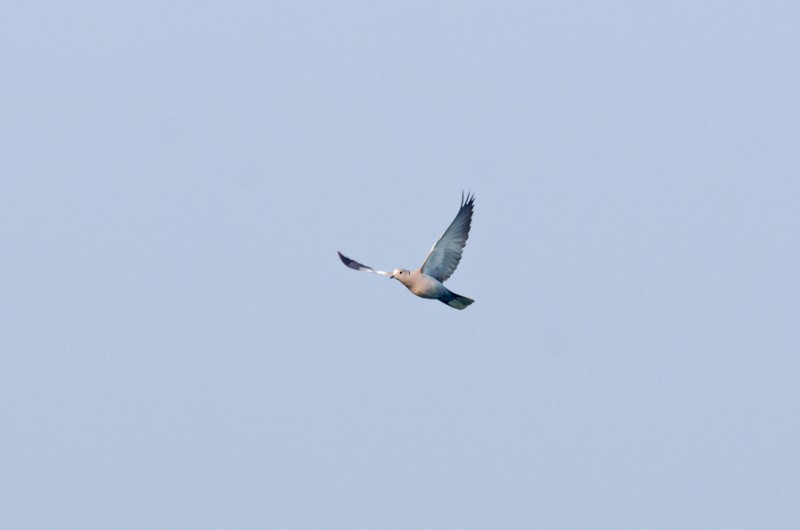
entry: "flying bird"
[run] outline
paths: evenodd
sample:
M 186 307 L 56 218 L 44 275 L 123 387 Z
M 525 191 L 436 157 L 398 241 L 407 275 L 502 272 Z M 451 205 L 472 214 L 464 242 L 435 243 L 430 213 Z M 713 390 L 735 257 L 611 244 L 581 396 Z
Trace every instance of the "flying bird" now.
M 374 269 L 349 258 L 338 252 L 341 261 L 350 268 L 360 271 L 376 273 L 399 281 L 414 294 L 423 298 L 436 299 L 454 308 L 461 310 L 472 304 L 474 300 L 451 292 L 443 284 L 453 273 L 460 262 L 470 229 L 474 206 L 474 195 L 467 194 L 466 199 L 462 193 L 461 206 L 454 220 L 433 246 L 421 267 L 415 270 L 396 269 L 391 273 Z

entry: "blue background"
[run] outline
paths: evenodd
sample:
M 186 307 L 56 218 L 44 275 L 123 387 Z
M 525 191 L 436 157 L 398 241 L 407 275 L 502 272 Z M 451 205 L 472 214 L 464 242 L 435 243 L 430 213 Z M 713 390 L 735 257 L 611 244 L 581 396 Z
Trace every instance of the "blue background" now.
M 798 528 L 800 524 L 800 253 L 798 249 L 800 182 L 800 44 L 797 2 L 312 2 L 30 2 L 3 2 L 0 15 L 0 506 L 3 528 Z M 463 261 L 447 286 L 477 302 L 462 312 L 411 295 L 399 283 L 342 267 L 336 251 L 380 269 L 416 268 L 453 218 L 465 188 L 476 193 L 476 214 Z

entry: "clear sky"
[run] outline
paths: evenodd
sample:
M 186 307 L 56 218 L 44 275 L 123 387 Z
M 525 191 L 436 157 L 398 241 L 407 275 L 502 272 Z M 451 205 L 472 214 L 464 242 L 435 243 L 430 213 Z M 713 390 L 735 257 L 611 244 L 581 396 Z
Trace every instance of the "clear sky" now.
M 800 47 L 798 2 L 400 2 L 11 2 L 0 6 L 0 514 L 3 528 L 155 529 L 160 528 L 522 529 L 795 528 L 800 526 Z M 474 224 L 461 265 L 446 285 L 477 302 L 462 312 L 414 296 L 397 282 L 344 268 L 335 251 L 381 269 L 416 268 L 458 210 L 462 189 L 476 193 Z

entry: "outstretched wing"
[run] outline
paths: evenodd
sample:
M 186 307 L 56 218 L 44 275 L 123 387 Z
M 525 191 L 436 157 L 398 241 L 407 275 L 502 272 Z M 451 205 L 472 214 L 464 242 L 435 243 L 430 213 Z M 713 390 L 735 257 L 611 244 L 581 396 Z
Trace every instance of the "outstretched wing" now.
M 434 245 L 421 268 L 422 272 L 437 279 L 442 282 L 446 281 L 453 273 L 461 260 L 463 250 L 468 238 L 474 206 L 474 195 L 467 194 L 466 201 L 462 193 L 462 203 L 458 213 L 449 227 Z
M 373 269 L 372 268 L 362 264 L 343 255 L 342 253 L 337 251 L 339 256 L 341 260 L 346 266 L 355 270 L 362 271 L 370 272 L 390 277 L 391 275 L 390 273 Z

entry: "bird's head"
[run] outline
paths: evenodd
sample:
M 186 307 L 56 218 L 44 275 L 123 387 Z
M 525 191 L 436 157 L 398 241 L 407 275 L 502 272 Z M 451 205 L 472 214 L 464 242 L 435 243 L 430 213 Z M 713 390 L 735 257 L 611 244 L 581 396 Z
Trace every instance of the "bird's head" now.
M 397 279 L 401 281 L 401 282 L 409 277 L 410 273 L 408 270 L 402 269 L 395 269 L 392 273 L 390 277 L 392 279 Z

